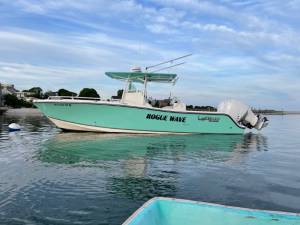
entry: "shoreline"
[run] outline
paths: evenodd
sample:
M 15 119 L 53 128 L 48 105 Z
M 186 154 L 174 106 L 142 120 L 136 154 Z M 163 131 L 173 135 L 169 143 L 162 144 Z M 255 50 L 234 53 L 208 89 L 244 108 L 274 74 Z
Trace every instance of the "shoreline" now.
M 300 112 L 271 112 L 269 113 L 262 113 L 260 114 L 267 115 L 282 115 L 280 116 L 289 115 L 300 115 Z
M 36 108 L 8 108 L 7 111 L 6 111 L 1 115 L 42 115 L 42 113 Z

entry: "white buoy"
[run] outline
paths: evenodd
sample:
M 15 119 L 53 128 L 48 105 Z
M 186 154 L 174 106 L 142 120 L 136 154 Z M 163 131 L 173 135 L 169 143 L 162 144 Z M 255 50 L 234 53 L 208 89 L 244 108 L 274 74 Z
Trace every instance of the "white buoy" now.
M 19 124 L 15 123 L 11 123 L 11 125 L 10 123 L 8 127 L 10 132 L 16 131 L 20 131 L 21 130 L 21 126 Z

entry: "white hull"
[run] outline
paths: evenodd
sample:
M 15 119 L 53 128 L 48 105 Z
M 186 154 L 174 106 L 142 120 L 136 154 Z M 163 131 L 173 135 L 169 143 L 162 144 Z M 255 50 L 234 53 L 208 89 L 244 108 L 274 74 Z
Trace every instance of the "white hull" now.
M 120 129 L 115 129 L 100 127 L 91 126 L 78 124 L 64 121 L 48 117 L 57 127 L 62 129 L 76 131 L 98 132 L 105 133 L 130 133 L 149 134 L 172 134 L 172 132 L 165 132 L 145 131 L 132 130 Z M 187 134 L 185 133 L 180 133 L 176 132 L 176 134 Z

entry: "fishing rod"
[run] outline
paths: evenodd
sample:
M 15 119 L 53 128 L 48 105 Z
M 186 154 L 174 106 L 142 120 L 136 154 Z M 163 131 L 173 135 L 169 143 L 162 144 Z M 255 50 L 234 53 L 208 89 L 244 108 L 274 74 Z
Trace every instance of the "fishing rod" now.
M 162 68 L 152 71 L 149 71 L 152 73 L 167 69 L 181 65 L 186 63 L 187 62 L 183 62 L 181 63 L 180 63 L 170 66 Z
M 149 68 L 153 68 L 164 64 L 170 63 L 174 63 L 173 62 L 183 58 L 191 56 L 193 54 L 189 54 L 176 58 L 166 61 L 153 65 L 149 66 L 148 66 L 145 68 L 146 72 Z

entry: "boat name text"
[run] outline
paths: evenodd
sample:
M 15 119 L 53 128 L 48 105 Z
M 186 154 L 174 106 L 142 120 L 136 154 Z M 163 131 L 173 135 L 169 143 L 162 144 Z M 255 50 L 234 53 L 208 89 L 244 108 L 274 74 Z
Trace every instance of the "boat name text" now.
M 153 114 L 147 114 L 146 119 L 150 119 L 161 120 L 167 121 L 182 122 L 186 122 L 186 117 L 170 116 L 165 115 Z

